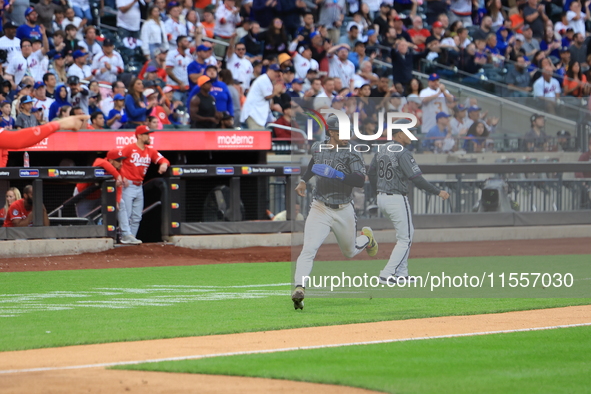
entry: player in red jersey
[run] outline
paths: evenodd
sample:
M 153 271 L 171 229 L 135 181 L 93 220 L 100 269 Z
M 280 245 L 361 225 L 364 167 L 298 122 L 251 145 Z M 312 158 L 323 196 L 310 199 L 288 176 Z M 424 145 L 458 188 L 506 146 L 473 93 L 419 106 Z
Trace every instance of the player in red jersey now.
M 168 168 L 171 163 L 156 150 L 149 146 L 151 142 L 150 137 L 151 130 L 146 125 L 141 125 L 136 128 L 135 135 L 138 142 L 125 146 L 122 150 L 122 155 L 126 157 L 121 168 L 120 172 L 123 177 L 129 181 L 129 185 L 123 189 L 122 200 L 126 208 L 132 236 L 136 237 L 142 217 L 142 213 L 144 206 L 144 198 L 142 185 L 149 166 L 152 162 L 159 165 L 158 173 L 163 174 Z
M 8 210 L 6 218 L 3 227 L 25 227 L 32 226 L 34 220 L 32 211 L 33 209 L 33 189 L 32 185 L 27 185 L 23 190 L 23 198 L 18 200 L 11 204 Z M 50 226 L 49 220 L 45 206 L 43 206 L 43 226 Z

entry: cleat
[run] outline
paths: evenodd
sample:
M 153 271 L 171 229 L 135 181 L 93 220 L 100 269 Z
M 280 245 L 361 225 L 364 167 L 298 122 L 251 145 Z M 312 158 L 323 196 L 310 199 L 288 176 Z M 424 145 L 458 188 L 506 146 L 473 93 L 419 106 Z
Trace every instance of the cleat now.
M 299 309 L 303 310 L 304 306 L 304 301 L 303 303 L 304 297 L 304 288 L 300 286 L 297 286 L 292 294 L 292 302 L 293 300 L 295 310 Z
M 143 242 L 139 240 L 134 237 L 133 235 L 129 234 L 130 235 L 126 235 L 121 238 L 120 243 L 123 244 L 138 245 L 142 243 Z
M 368 245 L 366 246 L 366 250 L 369 256 L 373 257 L 374 256 L 378 253 L 378 244 L 374 237 L 372 229 L 368 227 L 363 227 L 361 233 L 366 236 L 368 237 L 369 241 Z

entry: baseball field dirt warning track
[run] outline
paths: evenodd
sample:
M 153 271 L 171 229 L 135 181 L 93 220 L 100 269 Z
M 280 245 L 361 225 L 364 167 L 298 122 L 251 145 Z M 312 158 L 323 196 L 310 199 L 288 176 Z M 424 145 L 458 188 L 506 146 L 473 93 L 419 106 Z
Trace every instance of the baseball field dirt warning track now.
M 497 333 L 557 329 L 591 324 L 591 305 L 577 306 L 464 316 L 450 316 L 269 331 L 88 345 L 0 352 L 0 393 L 130 393 L 279 393 L 362 393 L 370 391 L 357 388 L 283 380 L 245 377 L 113 370 L 107 368 L 114 366 L 152 361 L 198 359 L 228 355 L 282 352 L 305 348 L 341 347 L 357 344 L 379 343 L 483 335 Z M 161 244 L 148 244 L 137 247 L 122 247 L 102 253 L 71 256 L 0 260 L 0 272 L 9 272 L 173 266 L 210 264 L 291 261 L 291 248 L 254 248 L 216 251 L 212 250 L 195 251 Z M 410 258 L 437 257 L 591 254 L 591 245 L 587 239 L 561 239 L 556 240 L 415 244 Z M 332 259 L 341 254 L 336 245 L 324 245 L 320 250 L 318 259 Z M 384 245 L 377 258 L 386 259 L 392 245 Z M 286 308 L 291 308 L 291 301 L 286 296 Z

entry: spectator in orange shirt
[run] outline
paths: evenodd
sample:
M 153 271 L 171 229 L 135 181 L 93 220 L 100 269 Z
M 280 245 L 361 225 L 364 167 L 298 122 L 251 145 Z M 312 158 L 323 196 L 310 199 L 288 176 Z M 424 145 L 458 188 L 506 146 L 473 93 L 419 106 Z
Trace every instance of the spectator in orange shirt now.
M 509 19 L 510 19 L 512 24 L 511 27 L 514 32 L 517 33 L 521 34 L 522 32 L 522 28 L 524 24 L 524 20 L 523 13 L 526 3 L 525 3 L 518 5 L 518 12 L 512 15 Z
M 214 33 L 215 19 L 213 13 L 213 6 L 207 6 L 204 11 L 203 14 L 203 19 L 201 22 L 202 25 L 205 30 L 207 37 L 212 38 L 214 37 Z

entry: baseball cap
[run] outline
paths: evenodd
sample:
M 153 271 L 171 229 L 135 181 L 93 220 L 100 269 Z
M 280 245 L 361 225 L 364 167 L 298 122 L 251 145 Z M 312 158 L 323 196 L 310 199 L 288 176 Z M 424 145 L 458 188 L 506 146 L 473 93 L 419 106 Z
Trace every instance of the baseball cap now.
M 204 75 L 203 75 L 199 77 L 197 81 L 197 85 L 200 87 L 206 83 L 210 82 L 211 80 L 208 76 Z
M 34 89 L 37 89 L 41 87 L 45 87 L 45 84 L 43 82 L 39 81 L 34 84 Z
M 570 52 L 568 47 L 566 46 L 565 46 L 560 49 L 560 53 Z
M 109 151 L 108 150 L 106 157 L 106 159 L 111 160 L 122 160 L 126 159 L 125 155 L 124 157 L 121 150 L 117 149 L 113 149 Z
M 428 45 L 432 42 L 437 41 L 440 41 L 437 38 L 432 35 L 428 37 L 427 38 L 425 41 L 425 45 L 429 46 Z
M 302 84 L 305 82 L 302 79 L 296 78 L 292 81 L 292 85 L 295 84 Z
M 31 88 L 34 86 L 26 83 L 26 82 L 22 82 L 18 85 L 20 89 L 27 88 Z
M 28 7 L 25 11 L 24 16 L 25 14 L 25 17 L 30 15 L 33 12 L 35 12 L 35 9 L 32 7 Z
M 196 48 L 196 50 L 197 52 L 202 51 L 208 51 L 212 49 L 212 48 L 206 46 L 202 44 L 200 45 Z
M 393 20 L 396 21 L 401 21 L 405 19 L 406 19 L 406 15 L 402 14 L 398 14 L 400 15 L 395 16 Z
M 123 95 L 119 94 L 116 94 L 113 98 L 114 101 L 120 100 L 124 100 L 125 99 Z
M 310 68 L 309 70 L 308 68 L 307 74 L 312 73 L 317 73 L 318 71 L 318 69 L 314 68 Z
M 442 118 L 449 118 L 450 116 L 450 115 L 444 112 L 438 112 L 436 116 L 436 120 L 438 120 Z
M 570 132 L 569 132 L 565 130 L 560 130 L 557 132 L 557 136 L 571 136 Z M 590 142 L 591 144 L 591 141 Z
M 157 72 L 157 68 L 154 66 L 151 65 L 146 68 L 146 72 L 150 73 L 154 72 Z
M 521 34 L 516 34 L 515 37 L 515 39 L 523 42 L 524 40 L 525 42 L 525 39 L 523 35 Z
M 78 76 L 73 76 L 75 75 L 68 77 L 67 82 L 68 85 L 77 85 L 80 81 Z
M 165 94 L 170 92 L 174 90 L 173 89 L 171 86 L 165 86 L 163 89 L 163 93 L 165 93 Z
M 303 45 L 298 48 L 298 53 L 301 54 L 306 50 L 311 48 L 307 45 Z
M 391 94 L 390 97 L 391 98 L 398 98 L 403 97 L 399 94 L 401 93 L 395 92 Z
M 41 109 L 43 108 L 33 107 L 31 109 L 32 114 L 33 113 L 39 111 L 43 110 Z
M 530 25 L 529 24 L 525 24 L 524 26 L 523 24 L 522 31 L 525 31 L 531 29 Z
M 480 111 L 481 109 L 481 107 L 475 106 L 471 106 L 468 108 L 468 112 Z
M 149 89 L 144 90 L 143 94 L 145 97 L 149 97 L 151 95 L 156 93 L 157 92 L 153 89 L 149 88 Z
M 372 29 L 367 32 L 367 36 L 369 37 L 375 34 L 376 32 L 377 31 Z
M 18 28 L 18 25 L 11 21 L 9 21 L 3 25 L 3 27 L 5 30 L 11 28 Z
M 278 64 L 271 64 L 268 68 L 271 70 L 278 72 L 281 72 L 281 70 Z
M 114 42 L 111 39 L 107 38 L 103 41 L 103 47 L 109 47 L 114 46 Z
M 53 57 L 53 60 L 60 59 L 62 58 L 62 55 L 60 53 L 56 53 Z
M 433 23 L 432 27 L 437 28 L 442 28 L 443 26 L 442 22 L 438 21 L 437 21 Z
M 157 56 L 162 53 L 167 53 L 169 49 L 160 47 L 161 48 L 158 48 L 154 49 L 153 54 L 154 52 L 154 56 Z
M 295 69 L 293 67 L 287 66 L 289 67 L 284 67 L 282 70 L 283 73 L 295 73 Z
M 315 32 L 310 33 L 309 38 L 312 39 L 320 34 L 318 31 L 313 31 Z
M 20 98 L 20 104 L 32 103 L 33 101 L 33 100 L 30 96 L 26 95 Z
M 428 80 L 431 81 L 439 80 L 441 78 L 437 75 L 439 74 L 434 73 L 430 75 Z
M 281 64 L 285 62 L 286 61 L 291 60 L 291 56 L 285 53 L 281 53 L 280 55 L 279 53 L 278 60 L 279 64 Z
M 359 29 L 359 28 L 356 24 L 352 24 L 349 28 L 348 30 L 351 31 L 354 29 Z
M 172 1 L 167 4 L 167 8 L 171 8 L 179 6 L 179 3 L 175 1 Z
M 380 5 L 380 7 L 384 7 L 391 8 L 390 4 L 385 2 L 382 2 Z
M 152 131 L 145 125 L 141 125 L 136 128 L 135 133 L 136 136 L 143 134 L 151 133 L 154 131 Z
M 233 118 L 228 111 L 224 111 L 222 114 L 222 120 L 231 119 Z
M 459 112 L 467 110 L 468 109 L 464 106 L 465 105 L 459 104 L 455 107 L 455 111 L 458 112 Z
M 537 113 L 539 114 L 534 114 L 531 116 L 531 120 L 533 121 L 539 118 L 544 118 L 546 117 L 542 114 L 541 114 Z
M 81 58 L 79 57 L 87 56 L 88 54 L 80 50 L 75 50 L 72 55 L 74 59 Z
M 0 106 L 3 106 L 7 104 L 11 105 L 13 104 L 9 101 L 4 101 L 0 103 Z

